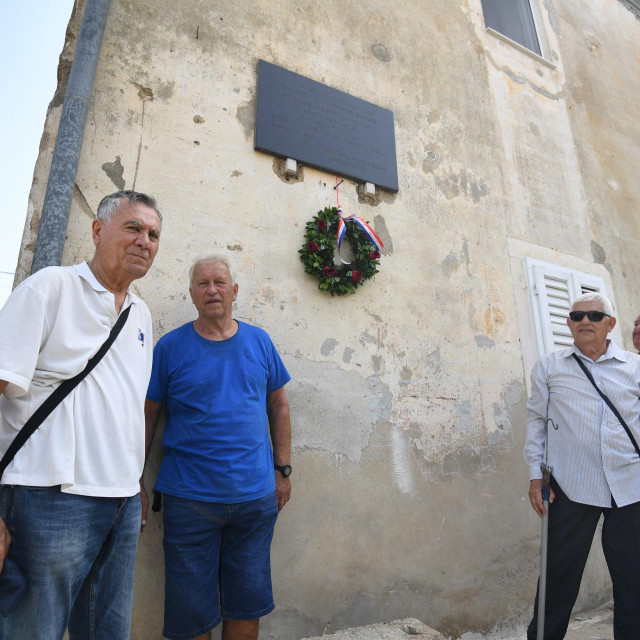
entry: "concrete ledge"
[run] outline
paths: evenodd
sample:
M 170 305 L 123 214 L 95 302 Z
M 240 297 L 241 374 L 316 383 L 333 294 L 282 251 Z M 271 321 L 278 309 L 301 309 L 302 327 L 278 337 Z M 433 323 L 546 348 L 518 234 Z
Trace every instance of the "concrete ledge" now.
M 340 631 L 334 634 L 302 639 L 303 640 L 409 640 L 414 637 L 426 640 L 445 640 L 441 634 L 415 618 L 408 618 L 406 619 L 393 621 L 388 623 L 381 623 L 348 629 Z

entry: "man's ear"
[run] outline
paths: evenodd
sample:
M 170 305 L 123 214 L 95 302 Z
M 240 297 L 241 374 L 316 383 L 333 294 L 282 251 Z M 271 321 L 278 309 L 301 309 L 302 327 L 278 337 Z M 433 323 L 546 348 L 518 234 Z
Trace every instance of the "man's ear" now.
M 612 317 L 608 320 L 610 321 L 609 332 L 611 332 L 615 326 L 617 322 L 617 319 L 614 317 Z
M 238 283 L 235 283 L 233 288 L 234 292 L 234 297 L 233 299 L 234 301 L 237 300 L 238 290 Z
M 94 245 L 98 246 L 100 242 L 100 237 L 103 226 L 103 221 L 99 219 L 95 219 L 92 223 L 92 237 Z

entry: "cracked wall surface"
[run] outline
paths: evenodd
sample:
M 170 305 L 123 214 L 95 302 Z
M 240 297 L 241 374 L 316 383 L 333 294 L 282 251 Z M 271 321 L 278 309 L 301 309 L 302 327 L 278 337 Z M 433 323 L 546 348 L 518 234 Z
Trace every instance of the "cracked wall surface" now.
M 261 638 L 292 640 L 355 625 L 415 616 L 452 637 L 526 619 L 531 609 L 537 578 L 539 524 L 526 499 L 528 474 L 522 459 L 526 395 L 523 351 L 530 336 L 519 323 L 516 295 L 527 285 L 513 271 L 508 244 L 534 246 L 608 269 L 623 323 L 637 316 L 640 186 L 633 173 L 640 162 L 640 131 L 635 108 L 639 101 L 640 23 L 619 0 L 536 0 L 544 33 L 543 61 L 524 53 L 484 30 L 480 0 L 402 0 L 391 8 L 381 0 L 290 4 L 252 0 L 241 2 L 112 0 L 76 181 L 64 257 L 66 265 L 92 256 L 90 223 L 101 197 L 122 187 L 153 193 L 164 213 L 161 247 L 150 275 L 132 285 L 152 309 L 155 339 L 194 317 L 186 283 L 191 262 L 204 253 L 226 252 L 239 272 L 236 317 L 268 330 L 293 377 L 287 389 L 293 413 L 293 497 L 278 519 L 272 554 L 276 610 L 262 621 Z M 320 292 L 297 258 L 306 222 L 317 210 L 336 204 L 335 176 L 306 166 L 288 176 L 281 160 L 253 150 L 257 61 L 261 58 L 393 111 L 400 192 L 365 196 L 361 186 L 346 178 L 339 191 L 342 208 L 369 221 L 385 243 L 379 274 L 352 296 L 332 297 Z M 153 514 L 139 545 L 132 639 L 149 640 L 161 635 L 163 587 L 161 516 Z M 35 172 L 16 280 L 24 279 L 30 267 L 62 103 L 59 90 L 51 103 Z M 594 547 L 578 607 L 608 602 L 610 586 L 601 552 Z M 71 21 L 60 67 L 62 92 L 83 13 L 81 1 Z M 150 488 L 163 454 L 157 437 L 145 475 Z

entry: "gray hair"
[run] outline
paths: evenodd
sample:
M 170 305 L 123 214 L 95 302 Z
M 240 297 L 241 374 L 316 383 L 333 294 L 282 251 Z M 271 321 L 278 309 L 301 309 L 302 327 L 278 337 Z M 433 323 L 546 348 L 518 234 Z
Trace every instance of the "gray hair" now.
M 128 203 L 139 202 L 154 209 L 162 222 L 162 215 L 157 205 L 155 198 L 146 194 L 129 190 L 122 190 L 106 196 L 105 196 L 98 205 L 97 212 L 97 219 L 104 221 L 105 223 L 109 223 L 114 215 L 119 209 L 122 204 L 122 200 L 126 199 Z
M 575 305 L 582 302 L 600 302 L 602 305 L 604 313 L 612 317 L 614 316 L 614 309 L 610 300 L 605 296 L 596 292 L 589 292 L 584 294 L 583 294 L 575 299 L 571 306 L 571 311 L 575 310 Z
M 230 275 L 232 285 L 236 283 L 236 276 L 235 271 L 232 267 L 228 258 L 221 254 L 212 254 L 198 258 L 194 261 L 189 272 L 189 282 L 191 287 L 195 270 L 200 266 L 204 264 L 216 263 L 220 263 L 225 265 Z

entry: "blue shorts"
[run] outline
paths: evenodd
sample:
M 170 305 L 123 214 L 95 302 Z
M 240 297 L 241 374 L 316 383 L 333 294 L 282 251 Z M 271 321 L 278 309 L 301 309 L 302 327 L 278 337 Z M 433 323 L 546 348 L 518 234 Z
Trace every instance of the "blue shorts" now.
M 265 615 L 274 609 L 271 580 L 270 549 L 278 509 L 275 492 L 263 498 L 232 504 L 212 503 L 181 498 L 167 494 L 163 494 L 165 571 L 165 591 L 164 636 L 172 640 L 188 640 L 207 632 L 219 624 L 222 619 L 253 620 Z

